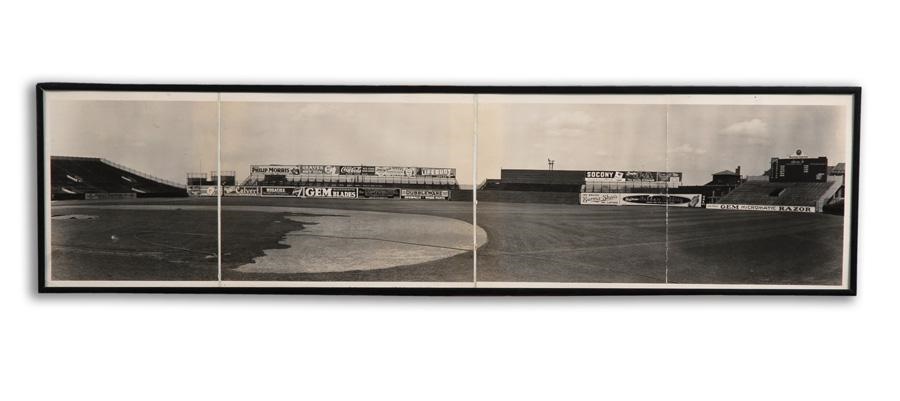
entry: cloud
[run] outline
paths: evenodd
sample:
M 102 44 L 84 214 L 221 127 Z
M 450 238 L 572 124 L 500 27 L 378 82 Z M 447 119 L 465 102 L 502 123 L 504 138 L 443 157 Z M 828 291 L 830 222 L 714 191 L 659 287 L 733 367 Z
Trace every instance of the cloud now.
M 578 111 L 566 111 L 554 115 L 543 122 L 544 133 L 548 136 L 553 137 L 565 137 L 570 138 L 583 136 L 589 131 L 595 122 L 594 118 L 584 112 Z
M 701 148 L 695 148 L 691 145 L 686 143 L 679 146 L 669 150 L 670 153 L 682 154 L 697 155 L 701 155 L 706 153 L 706 150 Z
M 766 122 L 757 118 L 753 119 L 737 122 L 725 127 L 722 131 L 723 134 L 736 137 L 741 139 L 752 145 L 768 145 L 771 141 L 771 136 Z

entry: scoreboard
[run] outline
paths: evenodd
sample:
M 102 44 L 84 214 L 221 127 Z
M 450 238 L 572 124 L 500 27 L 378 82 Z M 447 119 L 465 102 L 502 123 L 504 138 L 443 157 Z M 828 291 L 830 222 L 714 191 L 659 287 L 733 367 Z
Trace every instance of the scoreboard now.
M 827 169 L 828 161 L 826 156 L 814 158 L 806 157 L 772 158 L 769 174 L 769 182 L 825 182 L 827 178 Z

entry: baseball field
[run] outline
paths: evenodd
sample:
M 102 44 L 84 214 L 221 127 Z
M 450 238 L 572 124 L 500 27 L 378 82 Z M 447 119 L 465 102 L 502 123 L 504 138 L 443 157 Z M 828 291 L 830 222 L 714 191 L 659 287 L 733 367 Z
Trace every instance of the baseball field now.
M 410 281 L 471 282 L 476 274 L 473 264 L 477 244 L 477 281 L 532 282 L 734 284 L 841 284 L 843 217 L 821 214 L 750 212 L 663 207 L 595 206 L 480 202 L 474 226 L 471 202 L 386 199 L 382 200 L 222 197 L 221 226 L 222 279 L 238 281 Z M 216 198 L 179 198 L 106 201 L 54 201 L 51 207 L 50 273 L 53 280 L 216 280 L 219 249 Z

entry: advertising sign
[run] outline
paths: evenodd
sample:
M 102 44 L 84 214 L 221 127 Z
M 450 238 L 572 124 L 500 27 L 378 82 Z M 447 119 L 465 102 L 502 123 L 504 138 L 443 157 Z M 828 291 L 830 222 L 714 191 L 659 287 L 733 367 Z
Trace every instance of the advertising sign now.
M 215 185 L 193 185 L 187 187 L 187 191 L 189 196 L 217 196 L 217 190 Z
M 260 192 L 260 188 L 255 186 L 224 186 L 224 196 L 259 196 Z
M 132 199 L 137 197 L 135 193 L 132 192 L 128 193 L 85 193 L 85 200 L 96 200 L 119 199 Z
M 631 181 L 654 182 L 666 182 L 681 181 L 682 172 L 664 172 L 642 171 L 585 171 L 585 181 L 610 182 L 622 182 Z
M 455 169 L 451 168 L 420 168 L 420 175 L 424 176 L 454 178 L 455 176 Z
M 661 172 L 657 173 L 659 181 L 666 182 L 681 182 L 682 174 L 681 172 Z
M 380 166 L 376 166 L 374 172 L 376 176 L 391 177 L 412 177 L 418 175 L 418 168 L 412 167 L 402 167 Z
M 585 205 L 619 205 L 620 199 L 619 194 L 613 193 L 581 193 L 580 200 L 580 204 Z
M 339 170 L 339 174 L 342 175 L 362 175 L 363 167 L 364 166 L 341 166 Z
M 341 166 L 338 170 L 338 174 L 343 175 L 375 175 L 376 167 L 372 166 L 358 166 Z
M 299 175 L 301 172 L 301 166 L 295 165 L 251 165 L 251 174 L 278 175 Z
M 787 212 L 816 213 L 816 208 L 813 206 L 793 206 L 771 205 L 757 205 L 735 204 L 707 204 L 706 209 L 729 210 L 756 211 Z
M 382 199 L 393 198 L 398 198 L 402 195 L 399 188 L 359 188 L 359 196 L 366 198 L 378 198 Z
M 585 177 L 587 179 L 588 179 L 606 182 L 625 182 L 624 172 L 620 171 L 587 171 Z
M 309 174 L 326 175 L 334 175 L 338 174 L 338 167 L 331 165 L 300 165 L 300 173 L 305 175 Z
M 204 191 L 202 186 L 196 185 L 190 185 L 186 187 L 188 195 L 191 196 L 202 196 L 202 195 Z
M 358 198 L 359 194 L 358 188 L 340 187 L 301 187 L 295 189 L 291 192 L 292 196 L 307 198 Z
M 404 199 L 427 199 L 431 200 L 438 199 L 449 199 L 449 190 L 441 190 L 419 189 L 401 189 L 401 197 Z
M 703 198 L 701 194 L 649 194 L 627 193 L 580 193 L 580 204 L 585 205 L 647 206 L 693 207 L 701 207 Z
M 620 205 L 649 205 L 677 207 L 700 207 L 702 203 L 702 195 L 698 194 L 622 194 Z
M 259 187 L 259 196 L 274 197 L 287 197 L 292 196 L 293 190 L 294 192 L 294 187 L 268 186 Z

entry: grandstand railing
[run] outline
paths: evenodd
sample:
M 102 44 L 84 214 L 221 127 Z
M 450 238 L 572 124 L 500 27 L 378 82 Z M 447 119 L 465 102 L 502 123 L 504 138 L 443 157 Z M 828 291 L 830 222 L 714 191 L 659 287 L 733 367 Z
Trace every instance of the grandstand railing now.
M 172 181 L 153 176 L 117 163 L 111 161 L 103 158 L 99 158 L 101 162 L 143 178 L 160 182 L 167 185 L 182 189 L 186 189 L 186 185 L 177 183 Z

